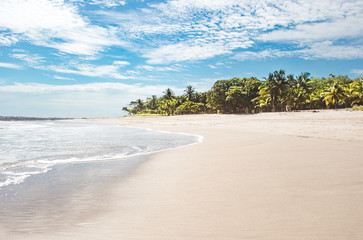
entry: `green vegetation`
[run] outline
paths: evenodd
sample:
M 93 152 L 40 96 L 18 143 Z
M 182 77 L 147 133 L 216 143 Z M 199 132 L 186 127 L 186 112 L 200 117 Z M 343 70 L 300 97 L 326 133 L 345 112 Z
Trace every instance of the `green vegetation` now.
M 131 102 L 128 107 L 124 107 L 122 110 L 126 111 L 131 115 L 172 115 L 189 114 L 212 113 L 236 114 L 247 113 L 292 111 L 314 109 L 323 109 L 330 108 L 334 109 L 343 108 L 351 108 L 354 110 L 362 110 L 363 100 L 363 78 L 351 79 L 346 76 L 335 76 L 331 75 L 327 78 L 310 78 L 310 73 L 302 73 L 298 76 L 291 75 L 287 75 L 283 69 L 269 74 L 269 76 L 261 81 L 255 77 L 245 78 L 233 78 L 229 80 L 218 80 L 208 92 L 197 92 L 192 85 L 187 86 L 183 95 L 177 97 L 170 88 L 166 89 L 161 97 L 153 96 L 144 100 L 140 99 Z
M 353 111 L 363 111 L 363 105 L 361 106 L 354 105 L 352 108 Z

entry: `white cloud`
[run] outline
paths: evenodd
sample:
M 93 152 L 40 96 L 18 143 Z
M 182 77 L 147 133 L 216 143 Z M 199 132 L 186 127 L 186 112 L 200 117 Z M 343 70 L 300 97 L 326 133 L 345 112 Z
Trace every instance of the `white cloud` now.
M 350 72 L 358 75 L 363 75 L 363 69 L 354 69 Z
M 39 34 L 39 31 L 46 30 L 51 32 L 55 32 L 59 29 L 64 30 L 69 30 L 75 27 L 82 27 L 87 23 L 77 14 L 77 10 L 74 6 L 67 4 L 60 0 L 58 1 L 36 0 L 2 0 L 0 4 L 0 12 L 2 17 L 0 20 L 0 27 L 10 29 L 15 33 L 24 33 L 29 36 Z
M 199 45 L 194 44 L 176 43 L 178 44 L 173 44 L 159 47 L 159 48 L 151 50 L 143 55 L 143 57 L 148 58 L 147 63 L 152 64 L 165 64 L 174 62 L 178 62 L 190 60 L 196 60 L 210 58 L 219 55 L 224 54 L 231 53 L 232 48 L 227 45 L 223 45 L 223 43 L 215 43 L 197 44 Z
M 230 0 L 172 0 L 162 3 L 150 4 L 151 8 L 143 9 L 125 14 L 113 12 L 97 12 L 109 21 L 119 25 L 122 36 L 142 43 L 138 49 L 147 60 L 148 64 L 165 64 L 176 62 L 205 59 L 224 54 L 230 54 L 236 50 L 247 49 L 252 46 L 257 46 L 261 41 L 270 42 L 289 43 L 292 49 L 280 55 L 298 54 L 303 55 L 299 50 L 303 48 L 307 51 L 311 46 L 301 44 L 309 42 L 311 44 L 324 41 L 337 41 L 343 39 L 361 38 L 363 34 L 363 28 L 361 23 L 363 8 L 363 3 L 359 0 L 346 1 L 342 0 L 304 0 L 286 1 L 278 0 L 252 1 Z M 263 49 L 256 57 L 252 51 L 245 52 L 241 59 L 245 56 L 260 58 L 260 54 L 271 55 L 276 58 L 280 53 L 267 49 Z M 336 56 L 344 56 L 342 52 Z M 349 46 L 349 41 L 344 45 Z
M 48 66 L 42 66 L 41 68 L 45 70 L 63 73 L 81 75 L 85 76 L 94 77 L 108 77 L 118 79 L 129 79 L 134 77 L 122 75 L 119 71 L 120 67 L 125 66 L 118 63 L 117 64 L 117 60 L 115 65 L 115 63 L 110 65 L 97 65 L 82 63 L 70 63 L 69 65 L 63 66 L 52 65 Z
M 132 70 L 127 70 L 126 73 L 130 75 L 139 75 L 140 73 L 140 72 Z
M 122 6 L 126 4 L 126 1 L 120 0 L 92 0 L 87 3 L 94 5 L 98 5 L 106 7 L 111 7 Z
M 245 51 L 236 53 L 232 58 L 240 61 L 255 60 L 265 59 L 270 58 L 274 58 L 278 57 L 289 56 L 293 55 L 292 52 L 287 51 L 283 51 L 274 49 L 268 49 L 266 50 L 254 52 L 250 51 Z
M 19 40 L 16 36 L 12 34 L 0 33 L 0 45 L 9 46 L 10 46 L 14 44 Z
M 68 0 L 1 0 L 0 5 L 0 29 L 6 32 L 0 34 L 0 44 L 9 46 L 19 41 L 28 41 L 35 45 L 53 48 L 63 53 L 82 55 L 88 59 L 95 59 L 100 53 L 114 46 L 119 46 L 138 53 L 147 60 L 147 64 L 168 64 L 177 62 L 201 60 L 221 55 L 230 55 L 237 53 L 234 58 L 242 60 L 287 56 L 297 56 L 305 58 L 331 58 L 330 54 L 319 51 L 315 46 L 321 45 L 326 50 L 334 50 L 337 59 L 347 59 L 345 51 L 351 52 L 355 49 L 360 49 L 361 43 L 351 44 L 363 37 L 363 26 L 361 22 L 363 10 L 363 2 L 359 0 L 296 0 L 292 1 L 274 0 L 255 1 L 239 0 L 172 0 L 149 4 L 144 8 L 118 12 L 107 9 L 95 11 L 81 11 L 81 7 L 91 4 L 103 7 L 113 7 L 125 5 L 127 1 L 115 0 Z M 277 43 L 288 44 L 287 51 L 273 49 L 264 47 L 264 43 Z M 257 52 L 250 51 L 251 46 L 260 50 Z M 329 48 L 322 43 L 331 42 Z M 162 71 L 162 69 L 153 68 L 153 71 Z M 354 53 L 352 58 L 360 58 Z
M 10 56 L 24 61 L 31 67 L 42 70 L 58 72 L 59 73 L 63 73 L 80 75 L 92 77 L 108 77 L 118 79 L 129 79 L 134 77 L 123 75 L 119 72 L 120 68 L 131 64 L 126 61 L 115 61 L 110 65 L 97 65 L 84 63 L 80 63 L 75 61 L 70 61 L 66 64 L 60 65 L 46 65 L 43 57 L 37 54 L 30 54 L 25 52 L 23 53 L 15 53 L 10 55 Z
M 54 75 L 53 78 L 61 80 L 75 80 L 72 78 L 64 77 L 62 76 Z
M 13 36 L 13 40 L 9 40 L 9 36 L 6 41 L 0 37 L 0 42 L 4 42 L 9 45 L 15 42 L 18 38 L 29 41 L 33 44 L 40 46 L 50 47 L 66 53 L 85 55 L 93 55 L 103 50 L 107 47 L 115 45 L 123 45 L 124 43 L 117 38 L 114 29 L 91 25 L 87 19 L 79 14 L 76 6 L 61 0 L 2 0 L 0 3 L 0 29 L 9 31 Z
M 318 58 L 325 59 L 361 59 L 363 55 L 363 46 L 338 45 L 334 45 L 332 41 L 325 41 L 323 42 L 319 42 L 308 44 L 308 47 L 298 50 L 294 51 L 295 54 L 305 59 L 320 59 Z
M 5 68 L 15 69 L 19 70 L 22 69 L 22 66 L 16 64 L 3 62 L 0 62 L 0 67 Z
M 162 67 L 146 65 L 140 65 L 136 67 L 138 69 L 150 71 L 157 71 L 161 72 L 170 71 L 177 71 L 177 72 L 181 71 L 180 67 L 170 67 L 172 66 L 166 67 Z
M 130 65 L 130 63 L 126 61 L 122 61 L 118 60 L 119 61 L 115 61 L 114 60 L 113 65 L 117 65 L 123 67 L 121 66 L 125 66 Z
M 232 58 L 240 61 L 257 60 L 273 58 L 288 57 L 294 56 L 302 58 L 307 60 L 318 59 L 361 59 L 363 55 L 363 46 L 336 45 L 331 41 L 325 41 L 321 42 L 307 43 L 298 50 L 288 50 L 270 49 L 259 51 L 254 52 L 250 51 L 239 52 L 235 54 Z
M 292 29 L 286 29 L 273 31 L 269 33 L 263 34 L 259 39 L 266 41 L 270 41 L 289 42 L 287 41 L 311 42 L 325 40 L 333 40 L 337 39 L 358 37 L 363 35 L 363 31 L 362 16 L 349 16 L 347 17 L 340 17 L 331 21 L 326 22 L 310 23 L 303 24 L 299 25 Z
M 44 57 L 41 56 L 37 54 L 30 54 L 25 52 L 23 53 L 15 53 L 10 55 L 11 57 L 19 59 L 25 62 L 31 67 L 37 67 L 41 65 L 44 61 Z

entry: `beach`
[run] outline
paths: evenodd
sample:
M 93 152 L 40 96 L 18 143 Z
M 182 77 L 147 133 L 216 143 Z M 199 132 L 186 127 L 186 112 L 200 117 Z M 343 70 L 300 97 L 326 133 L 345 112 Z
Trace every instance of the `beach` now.
M 19 219 L 8 219 L 9 224 L 0 227 L 0 238 L 5 239 L 125 239 L 129 240 L 192 239 L 357 239 L 363 239 L 363 111 L 354 112 L 342 110 L 321 110 L 297 112 L 267 113 L 251 115 L 193 115 L 162 117 L 133 117 L 111 118 L 87 120 L 102 123 L 138 127 L 171 132 L 194 134 L 203 136 L 202 143 L 152 154 L 131 170 L 128 175 L 118 178 L 113 176 L 112 181 L 92 192 L 85 190 L 72 200 L 72 208 L 55 202 L 52 206 L 57 210 L 55 214 L 48 214 L 45 220 L 29 219 L 22 231 L 9 227 L 13 221 L 20 225 Z M 67 218 L 76 207 L 85 209 L 75 218 Z M 39 206 L 40 213 L 43 206 Z M 57 182 L 52 186 L 57 187 Z

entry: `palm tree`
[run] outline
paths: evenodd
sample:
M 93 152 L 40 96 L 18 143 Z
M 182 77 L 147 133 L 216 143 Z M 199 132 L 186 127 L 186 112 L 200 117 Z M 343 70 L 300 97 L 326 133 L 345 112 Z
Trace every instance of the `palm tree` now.
M 137 114 L 139 112 L 143 111 L 145 109 L 145 105 L 143 101 L 144 100 L 138 99 L 135 101 L 131 101 L 129 105 L 130 106 L 133 108 L 129 111 L 132 111 L 129 113 Z
M 195 92 L 194 86 L 193 88 L 191 85 L 188 85 L 184 91 L 185 93 L 186 98 L 187 96 L 188 101 L 193 101 Z
M 264 88 L 263 91 L 267 94 L 269 94 L 270 99 L 272 106 L 272 111 L 275 112 L 276 110 L 276 103 L 277 93 L 275 88 L 275 84 L 274 75 L 271 73 L 270 72 L 268 77 L 269 78 L 267 78 L 263 88 Z
M 363 104 L 363 79 L 359 79 L 359 80 L 355 82 L 354 87 L 354 96 L 355 100 L 352 103 L 352 105 L 357 104 Z
M 165 98 L 161 103 L 160 105 L 160 109 L 169 116 L 174 114 L 175 110 L 176 110 L 176 106 L 177 102 L 175 99 L 167 99 Z
M 280 70 L 280 71 L 277 72 L 276 70 L 274 73 L 274 77 L 275 81 L 274 82 L 277 95 L 276 100 L 278 100 L 279 108 L 280 112 L 283 108 L 282 104 L 286 104 L 286 99 L 288 87 L 288 83 L 285 75 L 285 71 L 284 70 Z
M 305 91 L 309 90 L 308 87 L 308 83 L 310 80 L 310 73 L 306 72 L 304 73 L 302 73 L 298 76 L 297 81 L 297 87 L 302 87 Z
M 152 97 L 147 99 L 148 100 L 147 105 L 148 108 L 152 110 L 156 110 L 158 107 L 158 99 L 156 95 L 152 95 Z
M 287 101 L 289 109 L 295 110 L 299 110 L 303 109 L 305 104 L 306 104 L 307 98 L 308 96 L 305 89 L 302 87 L 294 87 L 296 88 L 291 88 L 289 91 L 288 97 L 288 101 Z
M 164 97 L 163 95 L 164 99 L 173 100 L 171 99 L 175 98 L 175 95 L 173 91 L 169 88 L 167 88 L 164 92 L 163 90 Z
M 290 87 L 290 88 L 294 88 L 297 87 L 297 83 L 296 85 L 297 82 L 293 74 L 291 74 L 287 76 L 287 81 Z
M 339 103 L 344 103 L 344 100 L 346 96 L 344 89 L 338 82 L 334 82 L 336 83 L 331 84 L 322 94 L 324 98 L 325 104 L 329 107 L 330 107 L 333 105 L 336 109 Z
M 288 82 L 285 75 L 285 71 L 283 70 L 279 70 L 281 71 L 276 71 L 272 74 L 271 72 L 266 80 L 265 89 L 270 95 L 271 96 L 272 110 L 274 113 L 276 110 L 277 105 L 281 111 L 282 108 L 282 104 L 286 102 L 285 100 L 286 94 L 288 87 Z
M 251 100 L 256 104 L 255 108 L 259 111 L 269 111 L 271 110 L 272 100 L 271 95 L 267 90 L 266 86 L 264 84 L 259 86 L 259 96 Z

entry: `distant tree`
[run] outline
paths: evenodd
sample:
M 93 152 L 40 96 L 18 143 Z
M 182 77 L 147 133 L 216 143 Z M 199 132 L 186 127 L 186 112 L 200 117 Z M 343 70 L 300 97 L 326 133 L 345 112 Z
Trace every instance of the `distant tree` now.
M 198 103 L 190 101 L 187 101 L 185 102 L 176 108 L 175 114 L 191 114 L 204 113 L 205 109 L 205 105 L 201 103 Z
M 328 78 L 311 78 L 309 73 L 304 72 L 297 76 L 291 75 L 287 75 L 283 69 L 269 74 L 265 81 L 261 81 L 254 77 L 248 78 L 234 78 L 227 80 L 222 80 L 216 81 L 210 90 L 206 92 L 196 92 L 194 88 L 190 85 L 185 88 L 183 96 L 175 96 L 174 92 L 168 87 L 163 93 L 163 96 L 159 98 L 154 95 L 144 100 L 140 99 L 131 102 L 128 106 L 121 109 L 131 114 L 136 114 L 140 113 L 173 115 L 174 114 L 215 113 L 250 113 L 262 111 L 280 111 L 329 108 L 348 107 L 355 105 L 363 104 L 363 78 L 352 79 L 346 76 L 336 76 L 331 74 Z
M 231 81 L 227 80 L 220 80 L 216 82 L 215 82 L 211 89 L 211 90 L 208 91 L 207 96 L 207 105 L 211 110 L 212 108 L 215 112 L 224 113 L 228 113 L 228 105 L 226 101 L 227 94 L 226 96 L 226 94 L 229 89 L 231 85 Z
M 176 106 L 178 106 L 182 104 L 187 101 L 188 101 L 187 97 L 183 95 L 175 97 L 176 101 Z
M 288 88 L 287 92 L 286 99 L 287 108 L 290 110 L 300 110 L 305 109 L 308 102 L 310 89 L 309 85 L 310 77 L 309 79 L 310 74 L 305 72 L 306 73 L 302 73 L 297 77 L 296 78 L 292 75 L 287 75 Z
M 356 98 L 352 104 L 363 104 L 363 80 L 362 78 L 355 80 L 355 96 Z
M 137 113 L 142 111 L 146 108 L 144 103 L 142 99 L 138 99 L 135 101 L 131 101 L 129 105 L 131 107 L 132 107 L 131 113 L 133 114 L 137 114 Z
M 130 114 L 131 116 L 131 114 L 130 110 L 126 107 L 123 107 L 122 110 L 123 111 L 127 112 L 129 116 Z
M 187 100 L 192 101 L 193 101 L 195 92 L 194 86 L 193 88 L 191 85 L 188 85 L 184 91 L 185 93 L 185 97 L 186 95 Z
M 263 86 L 264 86 L 263 92 L 268 93 L 271 99 L 272 108 L 272 112 L 275 112 L 276 110 L 277 100 L 278 96 L 277 85 L 273 74 L 271 73 L 270 73 Z
M 174 99 L 170 99 L 164 98 L 161 103 L 160 106 L 161 111 L 165 114 L 169 116 L 172 115 L 174 115 L 175 109 L 176 111 L 176 107 L 177 101 Z
M 345 93 L 344 88 L 337 82 L 336 82 L 328 86 L 328 88 L 321 94 L 323 95 L 326 106 L 329 107 L 334 106 L 336 109 L 339 103 L 344 103 L 344 100 L 346 96 Z
M 259 96 L 252 100 L 256 105 L 255 106 L 256 110 L 258 111 L 267 112 L 272 110 L 272 102 L 271 95 L 266 89 L 265 84 L 262 84 L 259 89 Z
M 307 102 L 308 96 L 309 96 L 306 91 L 302 86 L 298 87 L 297 87 L 289 89 L 289 92 L 287 98 L 287 106 L 289 110 L 302 110 Z
M 226 103 L 227 101 L 229 107 L 228 112 L 233 113 L 239 113 L 244 112 L 245 108 L 247 104 L 246 101 L 247 101 L 246 97 L 246 93 L 243 91 L 243 87 L 237 86 L 231 86 L 226 93 Z
M 155 110 L 158 108 L 159 102 L 159 101 L 156 95 L 152 95 L 152 97 L 147 99 L 147 101 L 146 105 L 148 109 Z
M 273 74 L 274 81 L 272 82 L 274 95 L 275 94 L 276 94 L 275 99 L 276 102 L 277 100 L 279 110 L 285 110 L 283 107 L 283 106 L 286 102 L 286 98 L 288 87 L 288 85 L 284 70 L 279 70 L 281 71 L 275 71 Z
M 247 113 L 251 113 L 254 111 L 255 107 L 255 102 L 253 101 L 259 94 L 259 88 L 261 85 L 261 81 L 254 77 L 250 77 L 252 78 L 246 78 L 242 79 L 243 83 L 243 90 L 245 94 L 245 102 L 244 100 L 245 108 Z
M 162 93 L 164 94 L 163 98 L 166 99 L 171 100 L 175 98 L 175 95 L 173 91 L 169 88 L 168 88 Z

